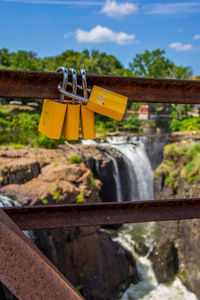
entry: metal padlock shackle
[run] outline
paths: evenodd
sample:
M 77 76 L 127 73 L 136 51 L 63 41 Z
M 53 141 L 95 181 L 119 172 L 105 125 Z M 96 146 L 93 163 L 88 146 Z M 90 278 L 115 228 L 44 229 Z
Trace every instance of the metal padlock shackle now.
M 61 85 L 59 82 L 58 87 L 58 89 L 62 96 L 64 101 L 64 96 L 71 98 L 85 104 L 89 101 L 87 98 L 80 96 L 76 94 L 78 88 L 84 91 L 86 89 L 90 92 L 91 92 L 91 89 L 87 89 L 87 84 L 87 82 L 85 85 L 86 79 L 86 74 L 85 69 L 81 69 L 82 71 L 82 78 L 84 78 L 85 79 L 81 81 L 84 85 L 85 83 L 84 87 L 79 85 L 77 83 L 77 74 L 75 69 L 74 68 L 70 68 L 69 71 L 72 75 L 72 83 L 70 82 L 69 81 L 65 87 L 64 88 L 64 84 Z M 73 94 L 69 92 L 65 89 L 67 85 L 68 85 L 72 86 Z M 60 70 L 67 69 L 63 67 L 59 67 L 56 71 L 59 69 Z M 84 93 L 84 96 L 87 95 L 86 90 Z M 67 78 L 68 80 L 68 76 L 67 74 Z M 86 85 L 86 88 L 84 88 L 85 87 Z
M 87 85 L 86 70 L 83 68 L 81 68 L 80 72 L 81 70 L 82 84 L 83 94 L 84 98 L 88 99 L 88 94 Z
M 63 73 L 63 79 L 61 87 L 65 90 L 67 86 L 68 82 L 68 71 L 65 67 L 61 66 L 57 68 L 56 71 L 57 72 L 62 71 Z M 60 99 L 59 101 L 61 102 L 64 102 L 64 96 L 61 92 Z
M 82 86 L 78 84 L 77 83 L 77 88 L 81 90 L 83 90 L 83 86 Z M 93 90 L 87 87 L 87 92 L 91 93 L 92 91 Z M 69 84 L 67 85 L 72 86 L 72 83 L 70 82 L 67 83 Z M 81 69 L 86 70 L 84 68 Z
M 77 74 L 76 70 L 72 67 L 67 71 L 71 73 L 72 77 L 72 90 L 73 94 L 72 99 L 72 103 L 75 103 L 74 95 L 76 95 L 77 91 Z
M 58 89 L 60 93 L 69 98 L 73 98 L 75 100 L 79 101 L 79 102 L 87 104 L 89 101 L 90 100 L 76 94 L 73 94 L 69 92 L 62 88 L 60 84 L 58 84 Z

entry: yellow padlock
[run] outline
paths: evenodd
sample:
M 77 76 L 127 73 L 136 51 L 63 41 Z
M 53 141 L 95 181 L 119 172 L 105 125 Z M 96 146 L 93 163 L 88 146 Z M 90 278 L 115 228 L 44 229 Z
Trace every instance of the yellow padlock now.
M 41 133 L 50 138 L 55 139 L 59 139 L 61 135 L 64 120 L 66 112 L 67 106 L 68 105 L 64 103 L 64 95 L 61 94 L 60 98 L 60 102 L 58 102 L 46 99 L 44 101 L 41 115 L 38 129 Z M 68 81 L 68 73 L 67 69 L 63 67 L 59 67 L 56 71 L 62 71 L 64 76 L 63 77 L 62 87 L 65 89 L 67 81 Z
M 69 140 L 78 140 L 79 136 L 79 132 L 80 114 L 80 104 L 77 104 L 72 98 L 72 103 L 70 104 L 68 104 L 66 112 L 63 126 L 62 133 L 65 138 Z M 72 73 L 72 82 L 73 94 L 76 94 L 77 86 L 77 76 L 76 71 L 74 68 L 70 68 L 69 71 L 70 72 Z
M 91 94 L 90 95 L 89 100 L 83 97 L 78 95 L 74 95 L 74 99 L 75 99 L 81 103 L 83 103 L 87 104 L 87 108 L 92 111 L 120 121 L 121 121 L 122 118 L 125 112 L 128 99 L 127 97 L 121 95 L 97 86 L 94 86 L 92 90 L 90 90 Z M 64 95 L 68 97 L 71 97 L 71 93 L 65 90 L 59 85 L 58 90 Z M 81 88 L 83 87 L 79 86 L 77 87 Z
M 124 96 L 118 94 L 107 90 L 97 86 L 94 86 L 91 93 L 89 100 L 87 104 L 87 108 L 95 112 L 120 121 L 121 121 L 122 118 L 125 112 L 128 98 Z
M 78 140 L 79 138 L 79 131 L 80 113 L 80 105 L 78 104 L 68 104 L 67 108 L 64 122 L 63 126 L 62 133 L 65 138 L 69 140 Z
M 50 138 L 55 139 L 59 139 L 61 135 L 63 124 L 65 117 L 67 106 L 67 104 L 56 102 L 51 100 L 45 99 L 44 101 L 41 115 L 38 129 L 41 133 Z
M 94 116 L 94 112 L 88 109 L 86 105 L 82 103 L 81 108 L 81 123 L 82 135 L 83 139 L 95 139 L 95 133 Z M 87 86 L 86 73 L 85 69 L 82 68 L 81 71 L 82 81 L 83 93 L 85 98 L 88 99 Z
M 83 139 L 87 140 L 90 139 L 95 139 L 95 135 L 94 118 L 94 112 L 88 109 L 86 105 L 81 105 L 81 121 L 82 135 Z

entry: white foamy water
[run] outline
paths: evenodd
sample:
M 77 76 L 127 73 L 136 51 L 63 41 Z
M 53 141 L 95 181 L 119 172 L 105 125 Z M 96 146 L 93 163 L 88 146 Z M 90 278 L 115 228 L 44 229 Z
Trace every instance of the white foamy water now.
M 105 153 L 107 157 L 111 160 L 113 164 L 113 168 L 114 170 L 113 175 L 112 173 L 115 182 L 116 190 L 116 194 L 117 202 L 122 202 L 123 200 L 122 196 L 121 181 L 120 183 L 119 169 L 117 163 L 117 162 L 114 157 L 112 157 L 109 153 Z
M 139 200 L 154 200 L 153 191 L 153 171 L 151 165 L 144 148 L 144 143 L 140 140 L 136 142 L 135 140 L 130 143 L 126 143 L 128 137 L 124 136 L 118 136 L 116 137 L 108 138 L 108 142 L 111 147 L 118 150 L 122 155 L 128 163 L 127 168 L 129 176 L 128 180 L 132 182 L 131 187 L 129 194 L 131 199 L 129 199 L 130 201 Z M 135 191 L 136 189 L 137 184 L 138 198 Z
M 21 206 L 18 202 L 14 200 L 7 196 L 0 194 L 0 207 L 8 207 Z M 33 241 L 34 241 L 34 235 L 32 231 L 23 231 L 24 234 Z
M 122 246 L 131 252 L 135 259 L 138 272 L 142 280 L 135 284 L 130 284 L 129 288 L 126 290 L 120 300 L 198 300 L 195 294 L 187 290 L 178 277 L 176 277 L 174 281 L 169 284 L 159 284 L 156 279 L 152 266 L 150 259 L 148 259 L 148 254 L 145 256 L 139 256 L 134 250 L 134 246 L 136 242 L 143 242 L 150 247 L 150 250 L 156 242 L 158 236 L 157 232 L 158 228 L 155 222 L 150 223 L 132 224 L 124 226 L 120 229 L 118 237 L 113 239 L 114 241 L 118 241 Z
M 8 206 L 12 207 L 16 206 L 20 206 L 20 205 L 19 203 L 4 195 L 1 195 L 0 193 L 0 207 L 10 207 Z

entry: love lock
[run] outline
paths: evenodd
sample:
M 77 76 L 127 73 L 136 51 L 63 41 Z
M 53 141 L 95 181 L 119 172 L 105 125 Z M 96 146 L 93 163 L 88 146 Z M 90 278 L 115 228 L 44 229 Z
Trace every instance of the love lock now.
M 67 108 L 67 105 L 64 101 L 64 95 L 61 94 L 61 95 L 59 100 L 54 100 L 44 99 L 41 116 L 40 118 L 38 130 L 43 134 L 48 137 L 54 139 L 59 139 L 61 135 L 63 124 L 64 121 Z M 59 67 L 56 71 L 62 71 L 63 73 L 63 77 L 62 88 L 65 89 L 67 84 L 68 78 L 68 73 L 67 69 L 63 67 Z
M 103 115 L 112 118 L 116 120 L 121 121 L 122 118 L 125 112 L 128 98 L 119 94 L 110 91 L 100 87 L 96 86 L 94 86 L 92 90 L 87 89 L 91 92 L 89 99 L 87 99 L 78 95 L 73 96 L 73 98 L 83 104 L 85 103 L 86 104 L 88 109 L 92 111 Z M 64 89 L 58 84 L 58 89 L 61 93 L 67 97 L 72 97 L 72 94 Z
M 69 71 L 72 75 L 72 84 L 73 94 L 71 94 L 72 99 L 70 104 L 68 104 L 65 117 L 63 126 L 62 133 L 65 138 L 69 140 L 78 140 L 79 136 L 79 132 L 80 112 L 80 107 L 81 105 L 75 102 L 74 97 L 77 91 L 77 74 L 75 69 L 74 68 L 70 68 Z

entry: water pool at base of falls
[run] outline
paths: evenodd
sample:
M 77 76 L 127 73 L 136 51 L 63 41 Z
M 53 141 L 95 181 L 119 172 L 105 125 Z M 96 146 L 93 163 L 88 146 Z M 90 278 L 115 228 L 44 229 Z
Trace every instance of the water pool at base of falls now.
M 148 291 L 148 283 L 146 289 L 145 282 L 138 283 L 137 285 L 135 285 L 131 284 L 127 291 L 122 296 L 121 300 L 138 300 L 136 299 L 145 300 L 198 300 L 196 296 L 185 288 L 180 280 L 181 279 L 176 278 L 172 283 L 168 285 L 166 284 L 160 284 L 154 285 L 152 290 Z
M 173 282 L 161 284 L 157 280 L 153 270 L 151 261 L 148 257 L 148 255 L 159 238 L 159 230 L 158 226 L 156 222 L 148 222 L 150 223 L 131 224 L 125 225 L 121 227 L 118 231 L 118 236 L 111 239 L 118 242 L 125 248 L 132 253 L 133 257 L 135 258 L 137 270 L 140 276 L 141 280 L 136 284 L 131 283 L 127 290 L 123 294 L 118 300 L 198 300 L 195 294 L 187 290 L 187 289 L 182 283 L 180 279 L 176 276 Z M 135 252 L 134 247 L 137 242 L 143 242 L 149 248 L 149 252 L 144 256 L 139 255 Z

